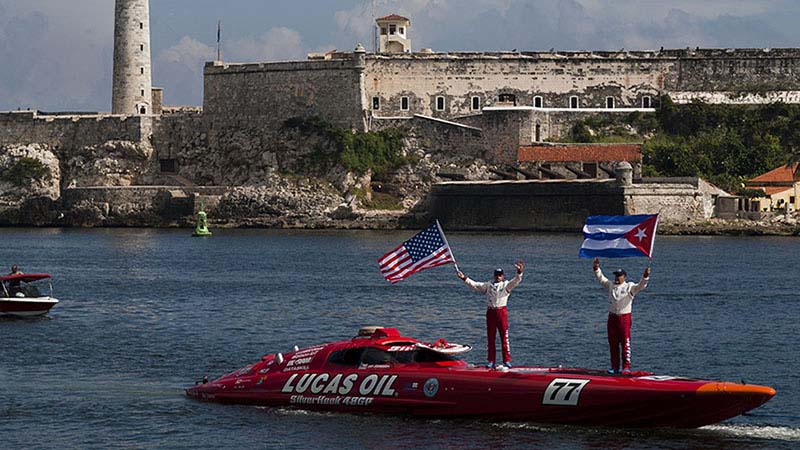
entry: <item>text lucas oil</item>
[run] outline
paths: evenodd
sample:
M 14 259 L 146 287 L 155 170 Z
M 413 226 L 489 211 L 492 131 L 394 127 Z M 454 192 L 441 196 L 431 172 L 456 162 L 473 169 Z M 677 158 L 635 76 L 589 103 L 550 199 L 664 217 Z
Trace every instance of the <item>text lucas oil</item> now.
M 295 393 L 300 394 L 308 392 L 315 394 L 330 394 L 349 395 L 357 385 L 357 393 L 364 396 L 395 396 L 396 392 L 393 385 L 398 375 L 386 375 L 370 374 L 359 381 L 359 374 L 337 374 L 332 377 L 327 373 L 319 373 L 317 374 L 292 374 L 282 388 L 281 393 Z

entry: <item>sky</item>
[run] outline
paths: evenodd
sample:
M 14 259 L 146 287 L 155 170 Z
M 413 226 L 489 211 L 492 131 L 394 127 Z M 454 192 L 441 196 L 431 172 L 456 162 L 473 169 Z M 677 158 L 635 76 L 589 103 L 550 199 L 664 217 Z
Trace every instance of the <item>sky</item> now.
M 373 17 L 397 13 L 412 19 L 409 33 L 414 51 L 427 46 L 437 51 L 558 50 L 633 50 L 696 47 L 800 47 L 800 0 L 370 0 L 151 0 L 153 85 L 165 88 L 165 105 L 201 105 L 203 62 L 215 59 L 217 19 L 223 21 L 223 60 L 231 62 L 255 62 L 305 59 L 307 53 L 337 49 L 350 52 L 359 42 L 371 49 Z M 0 0 L 0 110 L 35 109 L 46 111 L 110 111 L 112 70 L 114 0 Z

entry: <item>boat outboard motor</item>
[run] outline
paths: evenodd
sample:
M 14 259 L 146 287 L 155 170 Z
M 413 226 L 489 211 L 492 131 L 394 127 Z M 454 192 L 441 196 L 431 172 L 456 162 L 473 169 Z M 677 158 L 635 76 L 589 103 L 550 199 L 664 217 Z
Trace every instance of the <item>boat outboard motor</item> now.
M 283 363 L 285 359 L 282 353 L 277 353 L 275 357 L 275 360 L 279 365 Z
M 299 346 L 295 345 L 295 347 L 294 345 L 292 351 L 295 352 L 299 351 Z

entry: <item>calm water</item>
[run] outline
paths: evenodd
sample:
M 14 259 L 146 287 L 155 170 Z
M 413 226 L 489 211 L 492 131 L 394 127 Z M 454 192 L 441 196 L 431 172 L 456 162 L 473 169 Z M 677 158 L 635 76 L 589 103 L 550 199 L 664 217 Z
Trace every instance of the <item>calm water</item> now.
M 206 374 L 216 376 L 259 359 L 263 354 L 352 336 L 363 323 L 395 326 L 405 333 L 428 341 L 441 337 L 477 347 L 467 358 L 476 364 L 484 361 L 483 298 L 459 283 L 450 267 L 433 269 L 392 287 L 377 273 L 375 259 L 407 238 L 412 233 L 348 232 L 220 231 L 211 239 L 192 239 L 187 231 L 121 230 L 36 230 L 0 229 L 0 265 L 18 262 L 26 272 L 52 272 L 59 304 L 46 319 L 0 321 L 0 448 L 490 448 L 796 448 L 800 447 L 800 351 L 797 347 L 800 313 L 800 238 L 658 237 L 651 286 L 636 299 L 633 330 L 633 368 L 665 374 L 694 376 L 771 385 L 779 395 L 752 414 L 715 426 L 685 431 L 633 431 L 467 420 L 434 420 L 319 413 L 202 403 L 187 399 L 181 390 Z M 510 300 L 511 348 L 517 364 L 607 367 L 604 294 L 593 279 L 589 260 L 578 260 L 579 235 L 453 234 L 448 236 L 462 270 L 477 279 L 488 278 L 493 267 L 500 265 L 510 271 L 515 258 L 527 260 L 526 278 Z M 604 261 L 607 272 L 621 264 L 638 280 L 645 260 Z

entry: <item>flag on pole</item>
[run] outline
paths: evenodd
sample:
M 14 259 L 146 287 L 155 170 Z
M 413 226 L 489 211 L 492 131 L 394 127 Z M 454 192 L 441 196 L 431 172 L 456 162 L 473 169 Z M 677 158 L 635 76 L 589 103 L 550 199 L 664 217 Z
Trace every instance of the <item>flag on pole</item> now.
M 581 247 L 579 256 L 584 258 L 605 257 L 613 258 L 646 256 L 652 259 L 655 238 L 659 215 L 600 216 L 591 216 L 587 218 L 583 231 L 585 239 Z
M 381 273 L 385 279 L 393 284 L 399 282 L 417 272 L 442 265 L 455 263 L 454 257 L 438 222 L 436 222 L 382 257 L 378 261 Z

